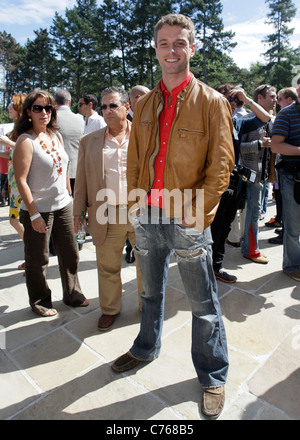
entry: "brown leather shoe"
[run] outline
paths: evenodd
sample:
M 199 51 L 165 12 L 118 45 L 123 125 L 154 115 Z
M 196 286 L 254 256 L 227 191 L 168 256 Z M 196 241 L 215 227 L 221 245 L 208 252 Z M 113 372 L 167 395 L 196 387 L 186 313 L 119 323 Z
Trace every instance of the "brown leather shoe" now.
M 117 315 L 111 315 L 101 314 L 103 315 L 99 318 L 98 325 L 98 329 L 102 331 L 108 330 L 112 325 Z
M 132 356 L 130 352 L 128 352 L 116 359 L 113 363 L 111 367 L 114 371 L 121 373 L 122 372 L 127 371 L 133 368 L 142 362 L 136 358 Z
M 225 386 L 213 388 L 203 388 L 202 408 L 201 409 L 204 416 L 208 419 L 217 419 L 221 413 L 223 409 L 225 401 Z

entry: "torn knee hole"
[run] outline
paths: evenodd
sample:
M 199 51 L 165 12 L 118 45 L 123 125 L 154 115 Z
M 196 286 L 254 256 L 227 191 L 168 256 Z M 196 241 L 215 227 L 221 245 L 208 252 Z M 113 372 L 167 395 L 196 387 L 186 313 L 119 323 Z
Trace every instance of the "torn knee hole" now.
M 135 252 L 139 255 L 147 255 L 149 251 L 148 250 L 140 249 L 136 246 L 134 248 Z
M 207 255 L 207 251 L 206 250 L 201 248 L 193 251 L 177 250 L 176 251 L 177 256 L 183 258 L 193 258 L 204 257 Z

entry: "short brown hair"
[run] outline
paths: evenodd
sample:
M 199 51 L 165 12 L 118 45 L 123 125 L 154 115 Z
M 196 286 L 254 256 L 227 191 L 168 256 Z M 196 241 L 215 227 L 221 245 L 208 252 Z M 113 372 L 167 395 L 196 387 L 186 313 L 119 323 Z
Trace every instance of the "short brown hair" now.
M 235 88 L 234 85 L 227 83 L 225 84 L 221 84 L 214 87 L 216 91 L 217 91 L 227 97 L 230 92 Z
M 296 101 L 298 98 L 298 96 L 295 88 L 293 87 L 288 87 L 290 88 L 285 88 L 280 90 L 278 93 L 281 93 L 284 97 L 285 99 L 292 98 L 293 101 Z
M 155 44 L 157 44 L 157 39 L 158 31 L 166 24 L 171 26 L 175 26 L 176 25 L 188 30 L 189 36 L 189 41 L 190 45 L 193 45 L 195 40 L 195 29 L 194 24 L 190 18 L 182 14 L 169 14 L 162 17 L 155 26 L 154 29 L 154 36 Z
M 267 92 L 272 91 L 274 91 L 276 94 L 277 89 L 271 85 L 265 84 L 266 85 L 261 85 L 256 88 L 253 95 L 253 99 L 257 104 L 258 100 L 258 95 L 262 95 L 264 99 L 265 97 L 266 99 Z

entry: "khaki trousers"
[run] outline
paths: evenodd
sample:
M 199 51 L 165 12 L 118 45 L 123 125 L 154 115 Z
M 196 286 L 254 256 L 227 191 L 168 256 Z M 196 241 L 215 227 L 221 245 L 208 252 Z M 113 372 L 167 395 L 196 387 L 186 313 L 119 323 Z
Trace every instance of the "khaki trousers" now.
M 136 239 L 134 229 L 128 221 L 127 224 L 120 224 L 118 220 L 119 218 L 117 209 L 116 223 L 109 223 L 108 226 L 106 239 L 102 245 L 96 247 L 97 266 L 98 272 L 99 296 L 100 305 L 103 314 L 112 315 L 118 314 L 121 310 L 122 292 L 121 267 L 123 250 L 125 245 L 126 239 L 128 238 L 133 248 L 136 243 Z M 138 302 L 141 310 L 141 302 L 140 295 L 143 291 L 142 276 L 138 262 L 136 257 L 136 272 L 138 292 Z

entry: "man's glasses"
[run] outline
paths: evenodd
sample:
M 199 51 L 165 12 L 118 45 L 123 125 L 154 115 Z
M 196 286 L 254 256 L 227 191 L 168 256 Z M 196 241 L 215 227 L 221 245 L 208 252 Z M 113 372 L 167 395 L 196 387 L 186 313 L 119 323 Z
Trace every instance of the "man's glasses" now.
M 51 105 L 41 106 L 43 105 L 33 105 L 32 107 L 32 111 L 35 113 L 41 113 L 44 109 L 46 112 L 47 113 L 51 113 L 53 110 L 53 106 Z
M 112 110 L 116 110 L 120 107 L 124 105 L 114 104 L 116 103 L 110 103 L 109 105 L 103 104 L 105 105 L 101 105 L 101 109 L 102 111 L 108 109 L 106 108 L 110 108 Z
M 81 107 L 83 105 L 87 105 L 85 103 L 81 102 L 79 102 L 78 105 L 78 107 Z

